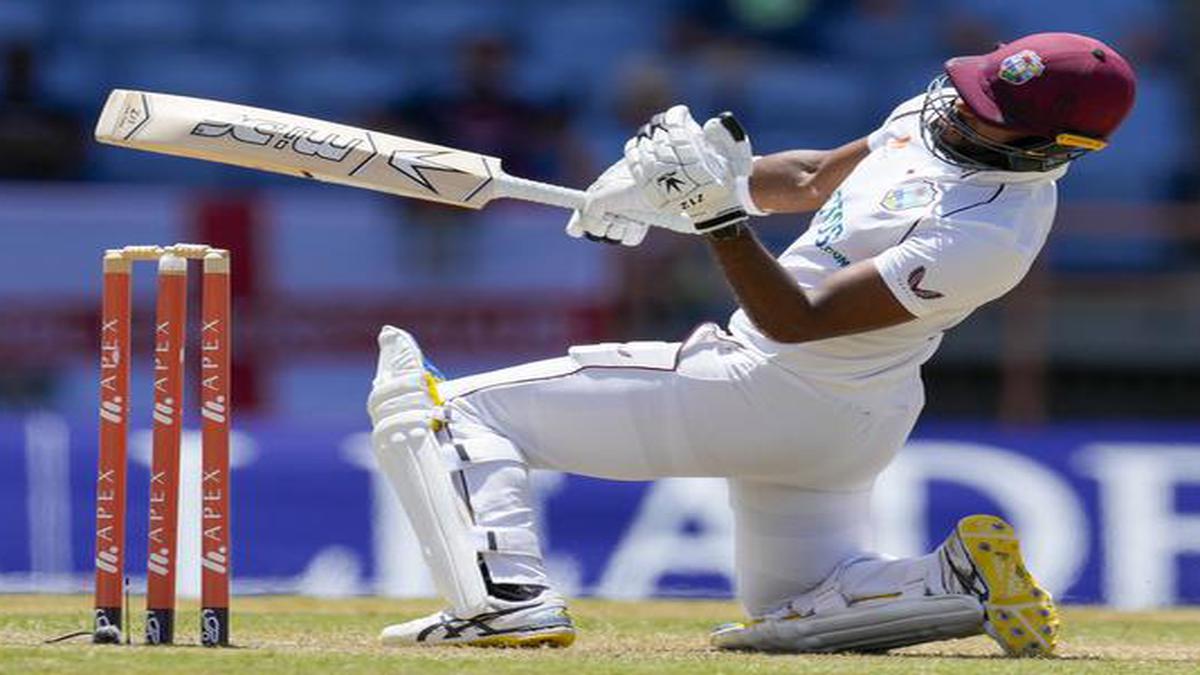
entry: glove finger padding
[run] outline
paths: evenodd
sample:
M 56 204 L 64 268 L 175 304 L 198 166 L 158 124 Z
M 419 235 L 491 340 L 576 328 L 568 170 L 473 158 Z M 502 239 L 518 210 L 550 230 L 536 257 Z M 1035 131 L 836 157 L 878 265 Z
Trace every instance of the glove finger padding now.
M 567 234 L 637 245 L 651 226 L 692 234 L 702 233 L 723 227 L 746 217 L 738 197 L 739 180 L 746 181 L 753 160 L 749 140 L 731 116 L 710 121 L 702 127 L 693 118 L 687 106 L 679 105 L 652 117 L 624 146 L 624 158 L 611 166 L 589 187 L 587 204 L 567 225 Z
M 753 160 L 753 152 L 749 137 L 731 113 L 726 112 L 707 121 L 703 128 L 703 137 L 728 161 L 730 171 L 735 178 L 750 176 Z
M 663 120 L 669 129 L 676 129 L 683 130 L 689 133 L 699 133 L 701 128 L 691 114 L 688 106 L 682 104 L 674 106 L 666 111 L 663 115 Z
M 604 213 L 600 218 L 592 219 L 575 211 L 567 227 L 567 233 L 574 237 L 584 237 L 591 241 L 610 244 L 619 244 L 632 247 L 640 244 L 644 239 L 650 226 L 644 222 L 612 213 Z
M 585 238 L 591 241 L 612 244 L 620 243 L 624 232 L 613 232 L 610 223 L 602 218 L 593 217 L 575 210 L 566 227 L 567 234 L 576 238 Z
M 695 122 L 686 106 L 676 106 L 654 119 L 626 144 L 625 159 L 631 177 L 641 189 L 647 202 L 664 214 L 685 212 L 691 219 L 680 232 L 699 233 L 722 227 L 746 217 L 737 195 L 738 176 L 748 176 L 751 167 L 752 153 L 745 133 L 730 114 L 711 120 L 702 127 Z
M 609 167 L 593 184 L 588 191 L 588 200 L 583 210 L 573 212 L 565 230 L 568 235 L 605 243 L 635 246 L 643 241 L 651 222 L 663 221 L 663 216 L 657 214 L 644 202 L 641 192 L 630 175 L 626 162 L 622 159 Z
M 650 227 L 646 223 L 614 213 L 605 215 L 614 223 L 609 230 L 609 238 L 618 239 L 623 246 L 637 246 L 643 241 Z
M 606 169 L 588 189 L 588 199 L 583 209 L 574 211 L 566 227 L 566 233 L 574 238 L 585 237 L 591 240 L 609 243 L 616 243 L 626 238 L 624 232 L 614 233 L 610 232 L 611 223 L 605 216 L 611 209 L 631 206 L 631 199 L 640 199 L 640 195 L 630 193 L 634 184 L 623 160 L 615 163 Z
M 614 242 L 620 242 L 624 237 L 626 228 L 624 223 L 613 219 L 610 214 L 605 214 L 603 219 L 606 226 L 605 237 Z
M 655 209 L 666 214 L 682 213 L 684 198 L 703 185 L 695 176 L 704 177 L 709 173 L 698 161 L 693 139 L 687 138 L 688 134 L 676 127 L 657 135 L 656 139 L 635 138 L 626 143 L 625 160 L 631 178 L 640 189 L 647 203 Z M 703 139 L 702 135 L 698 132 L 694 138 Z
M 587 231 L 586 225 L 584 221 L 583 215 L 579 210 L 574 210 L 565 228 L 565 233 L 574 238 L 580 238 L 584 236 Z
M 620 243 L 626 246 L 632 247 L 640 245 L 645 238 L 649 230 L 649 226 L 643 223 L 639 223 L 635 222 L 627 227 L 625 235 Z
M 670 134 L 671 128 L 681 126 L 690 120 L 693 125 L 697 124 L 692 119 L 687 105 L 676 105 L 664 112 L 653 115 L 647 123 L 640 127 L 637 133 L 627 141 L 625 148 L 627 152 L 631 144 L 642 142 L 654 142 L 659 138 Z

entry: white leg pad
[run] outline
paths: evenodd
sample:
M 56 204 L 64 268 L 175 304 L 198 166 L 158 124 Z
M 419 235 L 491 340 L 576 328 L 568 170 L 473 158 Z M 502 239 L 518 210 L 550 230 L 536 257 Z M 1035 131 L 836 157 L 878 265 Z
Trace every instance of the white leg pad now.
M 379 335 L 380 353 L 379 367 L 368 406 L 374 423 L 373 446 L 381 467 L 401 502 L 422 545 L 422 550 L 436 586 L 457 617 L 470 617 L 490 610 L 489 596 L 478 563 L 478 547 L 471 517 L 451 480 L 450 469 L 443 460 L 440 445 L 432 428 L 436 406 L 425 379 L 425 372 L 419 349 L 410 334 L 386 326 Z
M 965 595 L 942 595 L 869 602 L 811 615 L 763 619 L 747 624 L 729 624 L 718 628 L 710 635 L 713 646 L 725 649 L 799 653 L 812 652 L 875 652 L 932 641 L 965 637 L 981 633 L 983 628 L 983 608 L 974 597 Z

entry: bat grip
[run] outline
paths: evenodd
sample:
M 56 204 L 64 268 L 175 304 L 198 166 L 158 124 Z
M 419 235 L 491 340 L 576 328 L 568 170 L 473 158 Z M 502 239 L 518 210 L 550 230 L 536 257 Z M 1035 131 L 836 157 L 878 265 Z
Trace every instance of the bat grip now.
M 574 210 L 582 209 L 586 202 L 586 193 L 583 191 L 517 177 L 505 174 L 498 181 L 496 196 L 516 199 L 551 205 Z
M 579 190 L 503 174 L 498 181 L 495 197 L 511 198 L 545 204 L 575 210 L 582 210 L 586 203 L 586 192 Z M 674 229 L 679 229 L 666 214 L 638 214 L 648 224 Z

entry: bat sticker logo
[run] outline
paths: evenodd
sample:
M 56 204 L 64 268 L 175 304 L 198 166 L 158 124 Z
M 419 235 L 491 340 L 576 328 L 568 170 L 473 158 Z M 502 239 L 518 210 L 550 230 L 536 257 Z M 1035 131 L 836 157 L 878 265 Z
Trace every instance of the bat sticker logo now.
M 130 94 L 126 96 L 125 105 L 118 116 L 113 132 L 114 135 L 126 139 L 133 138 L 150 119 L 150 108 L 148 98 L 143 94 Z
M 269 120 L 243 117 L 234 121 L 206 120 L 197 124 L 191 131 L 191 135 L 208 138 L 219 138 L 225 136 L 242 143 L 260 146 L 269 146 L 281 150 L 289 148 L 298 154 L 335 162 L 342 162 L 355 147 L 362 143 L 363 138 L 349 138 L 344 140 L 335 132 L 322 132 L 312 129 Z
M 431 158 L 447 154 L 449 151 L 427 150 L 394 150 L 388 160 L 390 166 L 408 178 L 435 194 L 440 194 L 430 177 L 426 175 L 425 171 L 436 171 L 459 174 L 465 173 L 461 170 L 432 160 Z

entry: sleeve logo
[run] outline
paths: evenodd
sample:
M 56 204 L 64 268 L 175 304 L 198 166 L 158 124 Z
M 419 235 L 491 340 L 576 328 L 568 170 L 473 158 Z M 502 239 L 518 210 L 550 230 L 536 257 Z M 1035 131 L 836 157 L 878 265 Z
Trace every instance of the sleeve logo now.
M 943 293 L 923 288 L 920 285 L 924 278 L 927 271 L 925 266 L 920 266 L 913 270 L 908 277 L 908 285 L 912 292 L 919 298 L 926 300 L 932 300 L 944 297 Z

